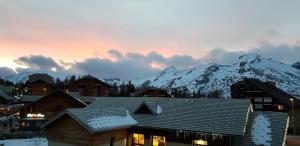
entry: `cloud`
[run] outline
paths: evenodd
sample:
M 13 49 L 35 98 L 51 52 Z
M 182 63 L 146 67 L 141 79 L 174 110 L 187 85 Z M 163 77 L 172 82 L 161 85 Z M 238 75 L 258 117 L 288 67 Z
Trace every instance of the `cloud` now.
M 49 57 L 47 57 L 40 55 L 32 55 L 30 56 L 26 56 L 17 58 L 15 61 L 18 65 L 25 66 L 28 68 L 30 68 L 32 70 L 42 70 L 47 72 L 48 71 L 52 71 L 56 70 L 57 71 L 61 71 L 63 68 L 53 59 Z M 20 68 L 19 68 L 17 69 L 22 69 Z
M 267 41 L 265 41 L 254 47 L 253 47 L 246 51 L 226 51 L 225 49 L 219 48 L 213 49 L 203 60 L 203 61 L 208 62 L 212 62 L 220 64 L 230 64 L 235 63 L 238 61 L 238 57 L 244 54 L 251 53 L 256 53 L 262 55 L 262 56 L 267 58 L 271 58 L 275 60 L 289 64 L 292 64 L 300 60 L 300 45 L 296 44 L 292 45 L 286 44 L 275 45 Z
M 242 55 L 243 54 L 245 54 L 245 52 L 239 51 L 234 52 L 234 51 L 232 52 L 224 50 L 226 49 L 221 48 L 218 48 L 211 50 L 210 53 L 202 60 L 208 63 L 213 62 L 213 63 L 222 64 L 232 64 L 237 62 L 238 61 L 238 57 Z
M 0 77 L 3 78 L 11 75 L 15 75 L 17 73 L 15 71 L 7 67 L 0 67 Z
M 14 60 L 19 65 L 27 67 L 25 68 L 17 67 L 16 72 L 45 72 L 56 75 L 58 74 L 61 76 L 65 75 L 65 76 L 73 74 L 79 75 L 86 74 L 90 74 L 96 76 L 100 78 L 119 78 L 125 80 L 131 80 L 136 78 L 140 78 L 149 76 L 169 66 L 174 66 L 179 68 L 192 66 L 200 63 L 200 61 L 190 56 L 186 55 L 175 55 L 170 57 L 166 57 L 156 52 L 151 52 L 145 55 L 139 53 L 133 52 L 129 52 L 124 55 L 120 52 L 116 50 L 110 50 L 106 53 L 117 60 L 113 60 L 102 58 L 88 58 L 81 61 L 69 62 L 64 62 L 63 60 L 59 60 L 57 63 L 53 58 L 45 56 L 39 55 L 33 55 L 20 57 Z

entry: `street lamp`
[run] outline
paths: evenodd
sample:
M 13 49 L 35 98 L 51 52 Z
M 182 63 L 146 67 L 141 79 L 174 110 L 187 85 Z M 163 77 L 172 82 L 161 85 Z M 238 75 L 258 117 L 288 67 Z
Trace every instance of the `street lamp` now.
M 296 131 L 295 126 L 295 119 L 294 106 L 294 99 L 292 98 L 288 99 L 291 101 L 292 109 L 293 121 L 292 119 L 293 125 L 293 134 L 294 136 Z

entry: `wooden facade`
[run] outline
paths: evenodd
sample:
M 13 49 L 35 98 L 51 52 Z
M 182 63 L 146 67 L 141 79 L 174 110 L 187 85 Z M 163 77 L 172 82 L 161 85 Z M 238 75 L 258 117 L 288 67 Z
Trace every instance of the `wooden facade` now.
M 182 133 L 177 134 L 175 130 L 162 129 L 144 128 L 134 128 L 116 129 L 103 132 L 99 133 L 94 133 L 90 131 L 85 127 L 77 122 L 74 118 L 67 114 L 65 114 L 48 126 L 46 128 L 48 135 L 49 144 L 54 143 L 61 146 L 75 145 L 80 146 L 168 146 L 200 146 L 193 141 L 203 139 L 205 138 L 195 132 Z M 230 146 L 235 137 L 229 135 L 225 135 L 214 140 L 212 137 L 206 137 L 205 140 L 210 146 Z M 161 137 L 162 139 L 155 141 L 156 137 Z M 136 137 L 137 134 L 141 137 Z
M 84 103 L 67 94 L 61 90 L 56 90 L 49 94 L 28 105 L 21 109 L 20 114 L 21 120 L 25 122 L 26 123 L 21 123 L 21 127 L 34 127 L 38 128 L 38 126 L 48 119 L 52 117 L 61 112 L 67 108 L 82 108 L 86 106 Z M 38 122 L 37 125 L 30 125 L 30 122 L 34 122 L 34 123 Z M 27 114 L 31 114 L 30 118 Z M 41 114 L 38 117 L 37 114 Z
M 37 95 L 43 96 L 49 94 L 51 92 L 54 82 L 53 78 L 50 76 L 46 74 L 32 74 L 31 76 L 30 74 L 28 81 L 26 82 L 26 86 L 24 90 L 25 94 L 30 95 L 34 95 L 39 96 Z
M 67 145 L 88 146 L 109 146 L 111 142 L 113 142 L 115 146 L 122 146 L 126 145 L 126 139 L 128 134 L 128 130 L 126 129 L 120 129 L 108 131 L 100 133 L 93 133 L 85 128 L 70 116 L 68 115 L 64 115 L 58 119 L 52 124 L 47 127 L 48 136 L 49 144 L 54 143 L 62 145 Z
M 242 99 L 247 98 L 251 101 L 253 109 L 256 111 L 263 111 L 284 112 L 288 112 L 290 116 L 290 122 L 289 131 L 291 132 L 294 126 L 292 125 L 295 125 L 295 133 L 300 133 L 300 116 L 298 116 L 300 112 L 300 101 L 296 98 L 289 94 L 276 87 L 276 84 L 271 82 L 263 82 L 259 80 L 255 79 L 253 79 L 245 78 L 245 79 L 236 83 L 232 85 L 231 86 L 231 97 L 234 98 Z
M 111 87 L 107 84 L 92 76 L 88 75 L 88 76 L 83 77 L 72 83 L 67 84 L 65 87 L 65 91 L 68 92 L 79 92 L 80 96 L 108 96 L 110 91 L 111 91 Z

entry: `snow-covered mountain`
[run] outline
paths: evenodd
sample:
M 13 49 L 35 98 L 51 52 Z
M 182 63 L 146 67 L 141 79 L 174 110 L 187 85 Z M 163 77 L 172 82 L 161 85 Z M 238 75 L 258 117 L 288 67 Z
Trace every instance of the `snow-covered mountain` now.
M 221 90 L 226 98 L 230 96 L 230 86 L 231 84 L 240 80 L 245 77 L 259 79 L 263 81 L 272 81 L 276 83 L 276 86 L 290 94 L 297 96 L 299 99 L 300 93 L 300 70 L 295 68 L 290 65 L 279 62 L 274 60 L 270 58 L 265 58 L 257 54 L 246 54 L 238 58 L 238 62 L 231 65 L 221 65 L 212 63 L 210 64 L 205 64 L 185 69 L 179 69 L 172 67 L 167 68 L 161 72 L 152 76 L 145 78 L 134 80 L 132 82 L 135 86 L 139 87 L 144 86 L 150 86 L 162 88 L 169 90 L 173 88 L 186 88 L 191 92 L 200 90 L 203 93 L 208 93 L 215 90 Z

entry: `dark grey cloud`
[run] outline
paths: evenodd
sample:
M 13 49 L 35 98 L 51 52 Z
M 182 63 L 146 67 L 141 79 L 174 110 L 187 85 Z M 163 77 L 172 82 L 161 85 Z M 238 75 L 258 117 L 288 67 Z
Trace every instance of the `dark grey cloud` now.
M 47 57 L 40 55 L 32 55 L 30 56 L 20 57 L 15 60 L 15 62 L 19 65 L 25 66 L 33 70 L 43 70 L 47 72 L 48 71 L 53 71 L 53 69 L 58 70 L 56 71 L 61 71 L 63 68 L 53 59 L 49 57 Z
M 7 67 L 0 67 L 0 77 L 3 78 L 7 77 L 8 76 L 14 75 L 17 73 L 15 71 Z
M 116 50 L 109 50 L 107 53 L 118 60 L 112 61 L 107 59 L 99 58 L 88 58 L 82 61 L 77 61 L 72 63 L 59 60 L 59 63 L 50 57 L 39 55 L 35 55 L 19 57 L 15 61 L 18 65 L 26 66 L 26 68 L 16 68 L 17 72 L 46 72 L 52 74 L 56 76 L 65 76 L 73 74 L 79 75 L 86 74 L 91 74 L 100 78 L 120 78 L 124 80 L 129 80 L 149 76 L 165 68 L 153 68 L 152 63 L 156 63 L 168 67 L 168 66 L 183 67 L 192 66 L 196 64 L 199 64 L 199 60 L 194 59 L 190 56 L 184 55 L 176 55 L 169 57 L 165 57 L 160 54 L 156 52 L 150 52 L 149 54 L 145 55 L 138 53 L 133 52 L 129 52 L 124 55 L 120 52 Z

